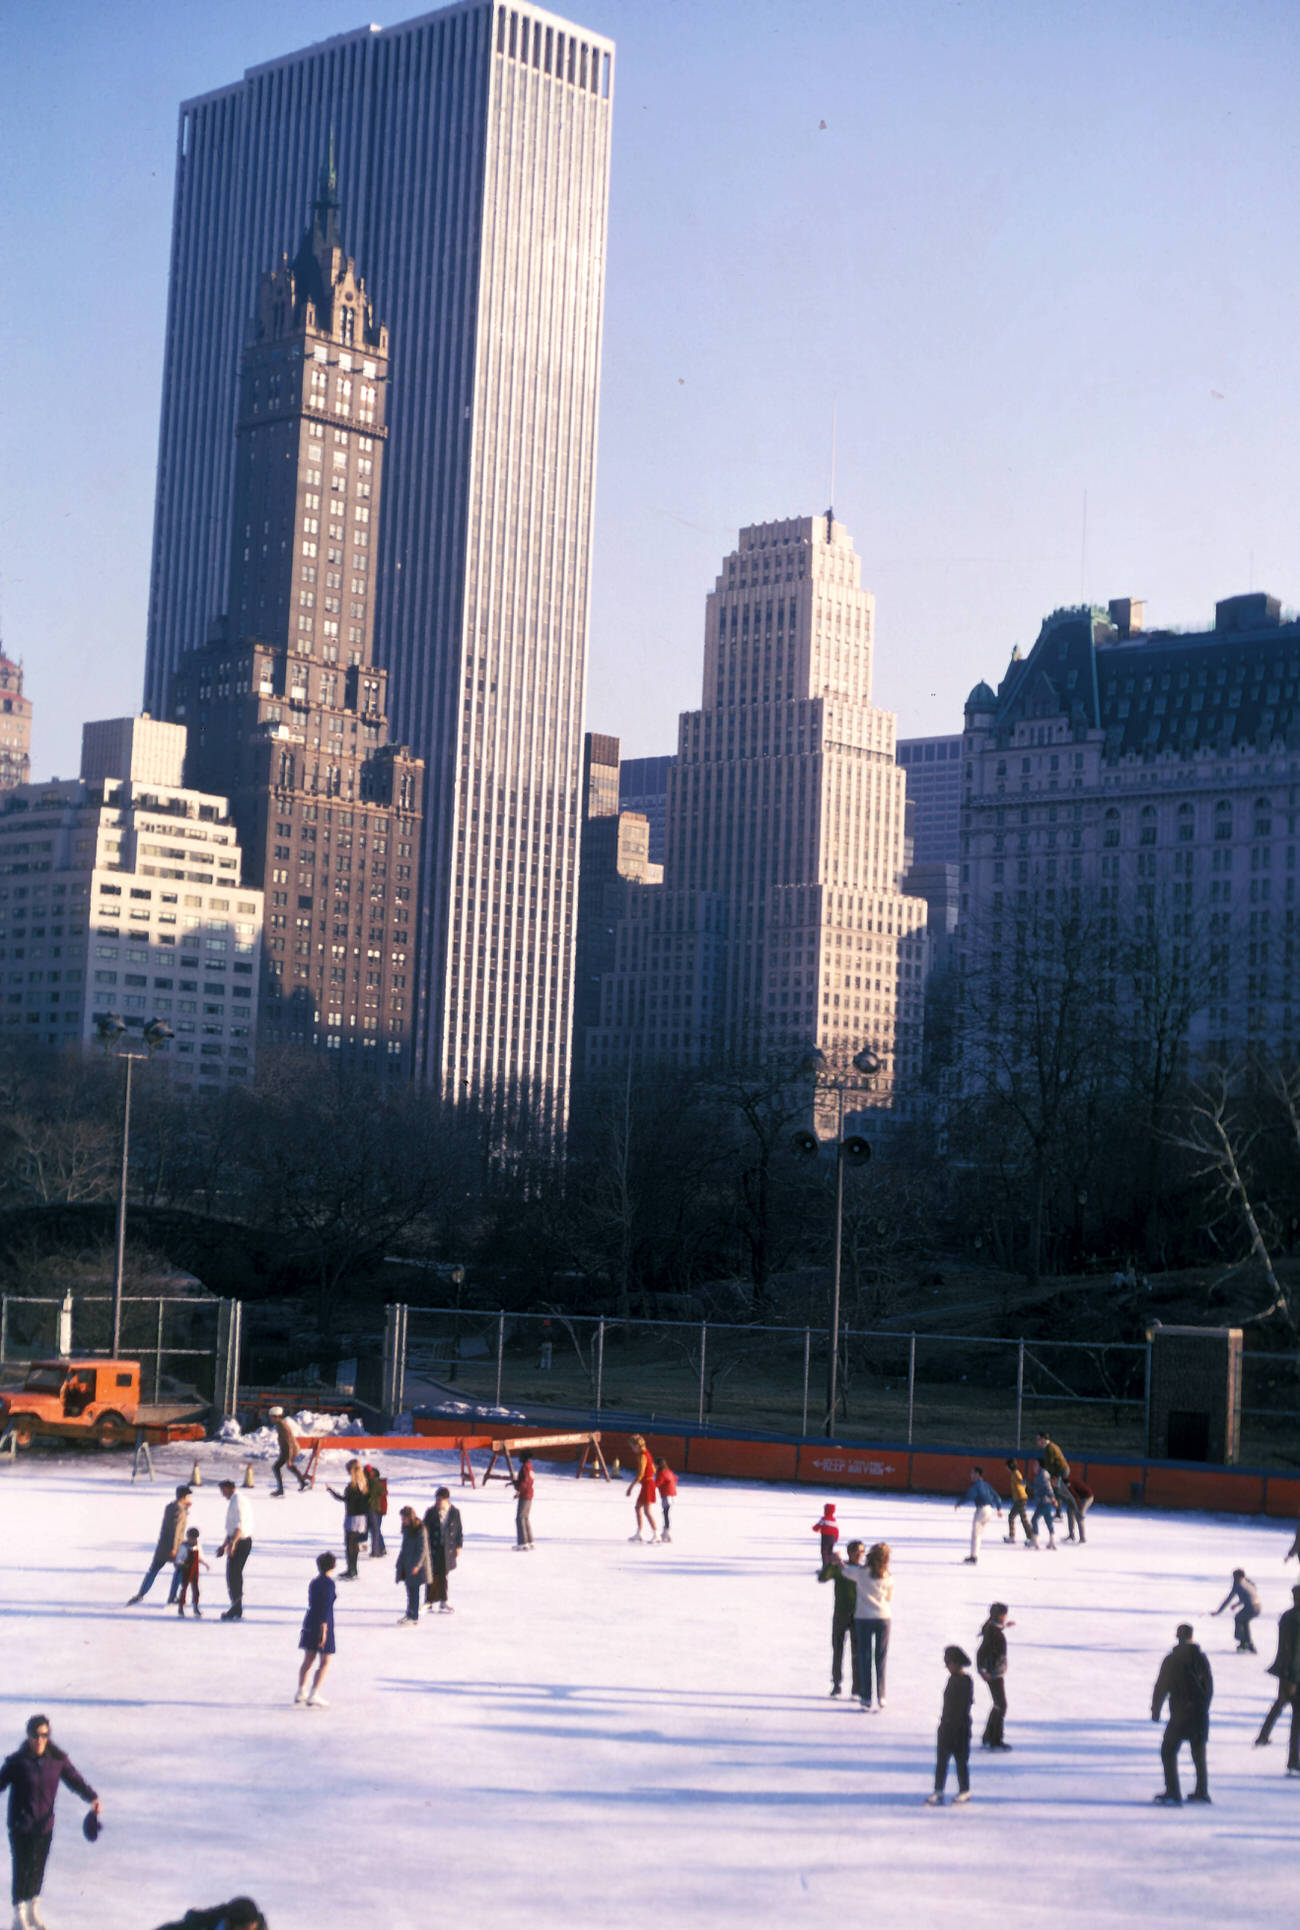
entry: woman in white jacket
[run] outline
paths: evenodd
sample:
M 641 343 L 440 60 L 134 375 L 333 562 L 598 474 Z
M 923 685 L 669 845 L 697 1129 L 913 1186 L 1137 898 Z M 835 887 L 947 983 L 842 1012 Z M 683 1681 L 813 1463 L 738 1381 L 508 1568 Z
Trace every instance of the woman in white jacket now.
M 868 1550 L 865 1568 L 848 1568 L 844 1571 L 857 1587 L 858 1600 L 854 1621 L 854 1634 L 859 1660 L 860 1705 L 865 1711 L 872 1709 L 873 1663 L 874 1659 L 875 1706 L 882 1711 L 885 1706 L 886 1663 L 891 1625 L 894 1582 L 889 1570 L 891 1550 L 887 1543 L 877 1543 Z

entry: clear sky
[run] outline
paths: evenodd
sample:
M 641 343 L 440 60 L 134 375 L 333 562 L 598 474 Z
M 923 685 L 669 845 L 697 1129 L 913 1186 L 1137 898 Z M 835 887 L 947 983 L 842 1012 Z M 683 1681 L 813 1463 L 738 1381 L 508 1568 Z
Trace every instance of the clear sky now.
M 619 42 L 588 719 L 635 756 L 675 748 L 677 712 L 699 702 L 704 598 L 741 524 L 826 508 L 833 412 L 837 423 L 836 514 L 851 530 L 878 599 L 876 693 L 910 734 L 959 728 L 963 697 L 1060 603 L 1144 596 L 1149 623 L 1200 626 L 1218 598 L 1254 586 L 1300 604 L 1297 318 L 1300 314 L 1300 7 L 1271 0 L 591 0 L 572 15 Z M 8 293 L 3 310 L 4 460 L 0 467 L 0 617 L 6 649 L 24 660 L 36 709 L 34 774 L 74 771 L 82 721 L 140 704 L 177 106 L 261 61 L 366 22 L 355 0 L 44 1 L 9 10 L 0 90 Z

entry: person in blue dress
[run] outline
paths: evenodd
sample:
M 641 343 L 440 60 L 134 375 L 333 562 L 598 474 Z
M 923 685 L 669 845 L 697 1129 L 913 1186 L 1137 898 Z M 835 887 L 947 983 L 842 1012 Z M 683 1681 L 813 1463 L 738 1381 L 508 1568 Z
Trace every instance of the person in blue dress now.
M 337 1590 L 331 1574 L 336 1562 L 332 1552 L 324 1552 L 316 1558 L 317 1575 L 309 1585 L 308 1604 L 300 1635 L 299 1646 L 304 1653 L 294 1703 L 326 1709 L 330 1705 L 320 1693 L 321 1685 L 335 1649 L 334 1609 Z M 316 1672 L 308 1693 L 307 1680 L 315 1662 Z

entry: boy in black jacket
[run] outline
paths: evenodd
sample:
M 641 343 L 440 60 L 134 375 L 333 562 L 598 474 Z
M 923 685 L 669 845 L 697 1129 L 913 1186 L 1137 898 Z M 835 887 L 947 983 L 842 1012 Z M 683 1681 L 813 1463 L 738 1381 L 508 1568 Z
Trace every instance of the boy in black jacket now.
M 944 1650 L 944 1660 L 950 1674 L 945 1688 L 937 1741 L 937 1753 L 934 1791 L 925 1799 L 928 1806 L 943 1805 L 947 1773 L 950 1760 L 955 1762 L 959 1790 L 954 1800 L 957 1805 L 969 1802 L 969 1759 L 973 1694 L 973 1681 L 964 1671 L 970 1667 L 970 1659 L 960 1647 L 951 1644 Z
M 857 1587 L 846 1577 L 840 1559 L 832 1553 L 818 1574 L 818 1582 L 834 1582 L 834 1605 L 831 1640 L 832 1646 L 832 1684 L 830 1695 L 837 1698 L 842 1692 L 843 1646 L 848 1641 L 851 1665 L 851 1689 L 855 1699 L 860 1698 L 859 1677 L 859 1656 L 854 1627 L 858 1598 Z M 859 1539 L 848 1542 L 846 1551 L 850 1566 L 861 1566 L 864 1555 L 864 1545 Z
M 988 1618 L 982 1629 L 976 1659 L 976 1669 L 989 1688 L 992 1703 L 982 1740 L 982 1747 L 1006 1752 L 1012 1748 L 1002 1737 L 1007 1705 L 1005 1679 L 1007 1667 L 1007 1645 L 1005 1628 L 1015 1625 L 1007 1621 L 1007 1604 L 996 1602 L 990 1606 Z

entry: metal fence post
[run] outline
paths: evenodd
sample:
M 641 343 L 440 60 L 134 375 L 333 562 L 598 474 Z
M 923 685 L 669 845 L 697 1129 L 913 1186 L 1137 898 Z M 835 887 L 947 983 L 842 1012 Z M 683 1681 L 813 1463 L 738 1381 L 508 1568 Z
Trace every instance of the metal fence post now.
M 1144 1459 L 1150 1455 L 1151 1382 L 1152 1378 L 1152 1342 L 1148 1337 L 1145 1348 L 1144 1395 L 1143 1400 L 1143 1430 L 1142 1451 Z
M 916 1335 L 913 1331 L 910 1337 L 909 1352 L 908 1382 L 907 1433 L 907 1445 L 912 1446 L 913 1434 L 916 1346 Z
M 605 1336 L 605 1320 L 603 1316 L 598 1319 L 596 1346 L 595 1410 L 598 1415 L 601 1411 L 603 1387 L 603 1363 Z
M 705 1371 L 707 1340 L 707 1322 L 701 1324 L 699 1393 L 698 1404 L 698 1421 L 700 1426 L 704 1426 L 705 1416 Z
M 0 1365 L 5 1364 L 7 1349 L 8 1296 L 0 1296 Z
M 500 1407 L 502 1399 L 503 1356 L 504 1346 L 504 1311 L 498 1314 L 497 1333 L 496 1376 L 496 1385 L 495 1404 Z
M 806 1327 L 804 1337 L 803 1383 L 801 1433 L 806 1437 L 808 1429 L 808 1409 L 811 1341 L 810 1328 Z
M 160 1297 L 157 1304 L 158 1312 L 155 1357 L 154 1402 L 160 1401 L 161 1362 L 163 1348 L 164 1300 Z
M 217 1342 L 214 1366 L 214 1406 L 218 1408 L 223 1418 L 232 1418 L 236 1413 L 239 1395 L 242 1307 L 239 1300 L 222 1300 L 217 1303 Z
M 1016 1432 L 1015 1441 L 1017 1454 L 1021 1453 L 1025 1346 L 1023 1337 L 1018 1344 L 1016 1404 Z

